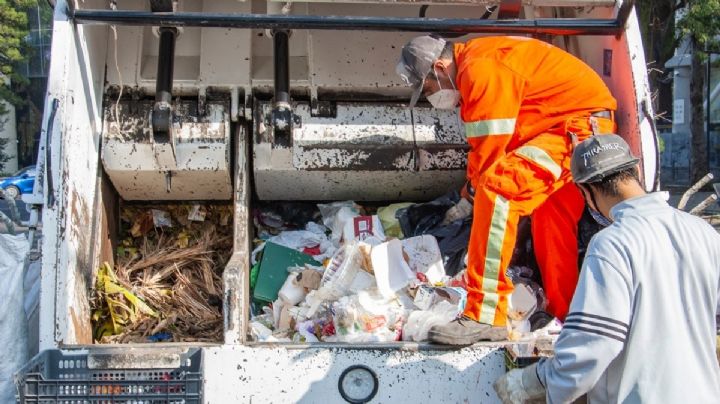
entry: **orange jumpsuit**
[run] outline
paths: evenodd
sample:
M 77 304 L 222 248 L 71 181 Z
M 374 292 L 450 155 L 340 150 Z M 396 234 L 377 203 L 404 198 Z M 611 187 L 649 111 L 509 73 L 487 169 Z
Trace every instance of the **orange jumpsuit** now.
M 614 133 L 613 119 L 593 116 L 597 112 L 616 111 L 616 102 L 599 76 L 588 66 L 572 55 L 541 41 L 519 37 L 486 37 L 455 45 L 454 53 L 457 70 L 456 83 L 461 95 L 461 114 L 470 148 L 467 171 L 468 179 L 475 189 L 473 222 L 468 253 L 468 300 L 464 314 L 482 323 L 503 326 L 507 322 L 508 302 L 513 286 L 506 273 L 516 242 L 519 217 L 532 215 L 532 232 L 537 259 L 549 303 L 548 312 L 564 320 L 578 279 L 577 224 L 584 208 L 583 198 L 572 182 L 569 167 L 574 136 L 579 141 L 594 133 Z

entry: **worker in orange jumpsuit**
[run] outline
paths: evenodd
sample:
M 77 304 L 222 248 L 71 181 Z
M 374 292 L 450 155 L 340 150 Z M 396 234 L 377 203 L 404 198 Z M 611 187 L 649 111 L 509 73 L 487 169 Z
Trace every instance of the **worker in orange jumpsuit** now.
M 590 67 L 569 53 L 539 40 L 521 37 L 485 37 L 455 44 L 438 37 L 427 35 L 413 38 L 402 50 L 397 72 L 414 90 L 410 104 L 412 108 L 422 93 L 435 108 L 454 109 L 459 104 L 469 148 L 467 171 L 468 189 L 474 191 L 474 213 L 468 253 L 468 297 L 464 315 L 448 325 L 432 327 L 429 335 L 432 342 L 465 346 L 480 340 L 501 340 L 507 337 L 507 317 L 513 285 L 506 273 L 516 242 L 518 221 L 521 216 L 531 216 L 533 242 L 548 302 L 548 312 L 564 320 L 578 279 L 577 225 L 584 208 L 583 198 L 572 182 L 569 166 L 574 142 L 579 142 L 591 135 L 616 132 L 613 116 L 617 104 L 603 81 Z

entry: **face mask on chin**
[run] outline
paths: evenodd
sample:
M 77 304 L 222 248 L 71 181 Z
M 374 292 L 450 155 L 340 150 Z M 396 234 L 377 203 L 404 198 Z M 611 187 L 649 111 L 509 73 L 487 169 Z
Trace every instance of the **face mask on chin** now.
M 455 108 L 458 104 L 460 100 L 460 93 L 454 86 L 452 80 L 450 80 L 453 89 L 444 89 L 443 90 L 436 73 L 436 79 L 440 88 L 438 91 L 426 97 L 428 101 L 434 108 L 447 110 Z
M 589 194 L 593 204 L 591 205 L 587 199 L 585 199 L 586 206 L 592 217 L 596 222 L 604 228 L 610 226 L 613 222 L 591 206 L 598 206 L 597 205 L 592 190 L 588 189 L 587 191 Z
M 591 215 L 595 221 L 603 227 L 607 227 L 611 225 L 613 221 L 611 221 L 599 212 L 594 209 L 593 209 L 588 206 L 588 209 Z

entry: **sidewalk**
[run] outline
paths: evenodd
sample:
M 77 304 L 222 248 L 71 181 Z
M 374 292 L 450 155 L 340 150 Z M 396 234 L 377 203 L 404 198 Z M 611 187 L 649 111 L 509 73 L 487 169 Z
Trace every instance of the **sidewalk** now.
M 701 217 L 705 218 L 719 233 L 720 231 L 720 203 L 716 202 L 711 205 L 702 212 Z M 706 191 L 702 191 L 693 195 L 688 202 L 684 210 L 688 211 L 695 207 L 702 201 L 713 194 L 713 192 Z M 677 207 L 677 206 L 682 196 L 686 189 L 670 189 L 670 197 L 668 201 L 671 206 Z

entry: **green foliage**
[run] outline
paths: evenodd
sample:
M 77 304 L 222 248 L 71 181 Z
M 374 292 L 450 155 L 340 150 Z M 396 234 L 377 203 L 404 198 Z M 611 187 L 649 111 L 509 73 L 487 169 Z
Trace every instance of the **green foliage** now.
M 5 148 L 9 143 L 9 139 L 5 138 L 0 138 L 0 173 L 2 173 L 5 168 L 5 163 L 10 160 L 10 156 L 3 152 Z
M 720 51 L 720 41 L 718 41 L 718 35 L 720 35 L 720 0 L 687 0 L 687 10 L 681 18 L 678 24 L 679 32 L 679 36 L 690 36 L 695 43 L 699 45 L 700 49 L 705 49 L 717 52 Z
M 16 105 L 22 101 L 16 96 L 10 87 L 10 83 L 19 83 L 27 81 L 24 77 L 17 73 L 15 67 L 24 60 L 27 54 L 26 38 L 29 32 L 27 12 L 37 5 L 37 0 L 0 0 L 0 78 L 0 99 Z M 5 109 L 0 106 L 0 117 L 6 113 Z
M 664 152 L 666 147 L 665 142 L 663 138 L 659 136 L 657 136 L 658 146 L 659 152 L 662 153 Z
M 0 130 L 7 119 L 8 109 L 6 103 L 19 107 L 25 104 L 25 98 L 18 89 L 28 86 L 29 81 L 17 71 L 17 67 L 25 61 L 29 53 L 29 48 L 26 42 L 29 34 L 28 13 L 37 10 L 38 5 L 41 5 L 41 12 L 50 9 L 44 1 L 34 0 L 0 0 Z M 11 146 L 7 139 L 0 139 L 0 172 L 4 167 L 5 163 L 9 160 L 9 156 L 4 152 L 6 146 Z M 45 12 L 40 16 L 45 18 Z

